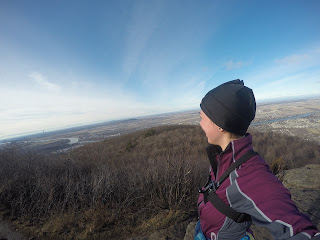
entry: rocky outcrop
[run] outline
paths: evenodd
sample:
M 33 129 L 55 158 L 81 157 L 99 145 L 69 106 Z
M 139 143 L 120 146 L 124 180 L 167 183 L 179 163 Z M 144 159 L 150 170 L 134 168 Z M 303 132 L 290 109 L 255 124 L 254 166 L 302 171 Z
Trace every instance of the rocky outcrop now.
M 308 215 L 312 221 L 317 227 L 320 231 L 320 165 L 313 164 L 311 165 L 306 165 L 305 167 L 296 169 L 288 170 L 285 174 L 283 180 L 283 184 L 290 190 L 293 200 L 296 204 L 299 210 L 300 211 Z
M 11 225 L 7 222 L 6 222 L 1 219 L 0 220 L 0 240 L 26 240 L 26 238 L 20 233 Z
M 302 212 L 309 216 L 314 225 L 320 230 L 320 165 L 313 164 L 311 165 L 306 165 L 305 167 L 294 169 L 288 170 L 284 173 L 283 178 L 283 184 L 290 190 L 292 199 L 296 204 L 300 212 Z M 268 240 L 273 239 L 271 235 L 267 229 L 255 226 L 252 226 L 256 240 Z M 195 222 L 191 222 L 187 227 L 185 235 L 184 240 L 193 240 L 193 236 L 195 224 Z
M 194 233 L 196 225 L 197 222 L 191 222 L 187 227 L 185 237 L 184 235 L 184 240 L 193 240 L 194 238 Z
M 289 170 L 285 172 L 283 179 L 283 183 L 287 188 L 302 189 L 320 189 L 320 165 L 314 164 L 309 164 L 311 165 L 306 165 L 305 167 L 294 169 Z

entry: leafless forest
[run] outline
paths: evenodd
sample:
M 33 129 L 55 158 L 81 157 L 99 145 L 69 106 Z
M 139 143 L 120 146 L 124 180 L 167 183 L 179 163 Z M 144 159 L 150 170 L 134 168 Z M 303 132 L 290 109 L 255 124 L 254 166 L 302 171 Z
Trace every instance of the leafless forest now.
M 43 239 L 121 239 L 130 236 L 140 236 L 169 226 L 181 222 L 185 222 L 197 216 L 196 207 L 197 192 L 198 188 L 206 179 L 209 165 L 206 155 L 205 148 L 207 144 L 204 134 L 199 126 L 183 125 L 177 125 L 152 128 L 86 145 L 60 155 L 48 155 L 40 154 L 27 147 L 23 148 L 19 145 L 9 144 L 0 151 L 0 194 L 1 212 L 5 218 L 12 221 L 27 236 Z M 268 162 L 273 172 L 278 175 L 282 170 L 303 166 L 310 163 L 319 163 L 320 155 L 320 145 L 316 142 L 303 140 L 299 138 L 273 132 L 259 132 L 252 128 L 249 132 L 254 136 L 254 147 Z M 177 236 L 178 240 L 184 236 Z

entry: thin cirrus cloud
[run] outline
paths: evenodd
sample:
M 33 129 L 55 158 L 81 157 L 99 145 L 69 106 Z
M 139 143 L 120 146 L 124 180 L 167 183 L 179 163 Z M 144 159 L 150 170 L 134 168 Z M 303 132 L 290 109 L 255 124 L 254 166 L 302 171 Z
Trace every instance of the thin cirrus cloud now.
M 59 92 L 61 89 L 62 88 L 58 85 L 47 80 L 47 78 L 40 73 L 38 72 L 33 72 L 28 76 L 39 86 L 45 88 L 45 89 L 50 91 Z
M 289 75 L 282 78 L 276 79 L 275 80 L 265 84 L 263 86 L 255 88 L 255 95 L 259 97 L 260 100 L 265 100 L 275 98 L 296 97 L 305 96 L 306 91 L 310 95 L 319 95 L 320 93 L 319 88 L 317 88 L 317 84 L 315 80 L 316 80 L 318 75 L 319 75 L 319 71 L 314 73 L 301 73 Z M 266 92 L 265 89 L 272 89 L 272 91 Z M 302 79 L 309 80 L 306 82 L 302 80 Z
M 283 57 L 277 58 L 274 60 L 275 64 L 281 67 L 289 67 L 293 70 L 300 69 L 305 69 L 310 67 L 319 66 L 320 66 L 320 47 L 316 46 L 317 47 L 311 47 L 303 51 L 297 52 Z
M 293 52 L 285 56 L 279 57 L 281 56 L 275 56 L 273 60 L 264 62 L 257 66 L 247 74 L 250 78 L 254 76 L 259 83 L 264 82 L 276 81 L 278 79 L 286 76 L 286 75 L 290 76 L 299 72 L 305 72 L 305 73 L 309 72 L 311 73 L 315 71 L 309 70 L 315 67 L 320 67 L 320 51 L 317 51 L 318 47 L 311 47 L 304 50 L 297 52 Z
M 251 61 L 236 61 L 230 60 L 224 64 L 225 68 L 228 70 L 238 69 L 249 65 L 251 64 Z
M 131 19 L 127 27 L 127 34 L 125 48 L 125 57 L 123 63 L 123 70 L 125 74 L 125 79 L 129 80 L 128 79 L 138 66 L 139 60 L 142 56 L 143 51 L 147 46 L 150 39 L 158 24 L 159 19 L 159 15 L 161 10 L 160 2 L 157 2 L 159 6 L 155 8 L 149 4 L 145 2 L 138 2 L 134 7 L 132 12 Z M 149 21 L 145 21 L 146 18 Z
M 320 72 L 319 73 L 320 61 L 320 53 L 317 47 L 311 47 L 303 51 L 296 52 L 280 57 L 275 57 L 273 61 L 266 62 L 256 69 L 248 73 L 245 77 L 249 82 L 255 91 L 256 98 L 261 99 L 259 100 L 285 97 L 311 95 L 320 95 L 320 89 L 318 85 Z M 269 88 L 269 92 L 265 90 Z
M 287 56 L 283 58 L 277 59 L 275 59 L 275 63 L 279 64 L 292 65 L 300 64 L 306 61 L 308 61 L 312 60 L 312 58 L 311 56 L 307 54 L 302 54 L 304 55 L 295 55 Z
M 120 88 L 109 91 L 105 94 L 96 94 L 100 92 L 98 85 L 92 85 L 88 91 L 78 89 L 72 92 L 67 84 L 62 89 L 58 84 L 48 81 L 51 77 L 38 72 L 34 72 L 28 76 L 32 77 L 34 84 L 46 90 L 47 91 L 39 91 L 39 89 L 32 87 L 20 89 L 9 88 L 3 89 L 3 94 L 0 98 L 7 99 L 14 95 L 19 96 L 8 103 L 4 111 L 0 111 L 0 122 L 2 127 L 0 139 L 16 136 L 14 133 L 23 133 L 27 134 L 41 131 L 43 130 L 48 131 L 68 127 L 79 126 L 79 125 L 102 122 L 108 120 L 112 120 L 163 112 L 170 111 L 175 111 L 179 105 L 179 101 L 187 106 L 195 97 L 195 91 L 184 92 L 183 95 L 172 101 L 170 106 L 163 105 L 163 101 L 153 101 L 151 106 L 149 102 L 142 102 L 137 100 L 134 94 L 124 91 Z M 201 91 L 203 87 L 203 83 L 197 85 L 197 91 Z
M 139 103 L 132 97 L 120 92 L 114 93 L 108 96 L 94 96 L 88 93 L 86 94 L 79 92 L 72 94 L 66 94 L 69 89 L 64 89 L 58 94 L 54 91 L 39 91 L 31 87 L 27 89 L 15 89 L 11 88 L 1 89 L 2 94 L 0 100 L 12 99 L 0 113 L 0 122 L 1 126 L 0 135 L 0 140 L 24 133 L 23 134 L 35 133 L 43 130 L 47 131 L 86 124 L 102 122 L 108 120 L 112 120 L 124 118 L 131 116 L 138 116 L 145 115 L 153 110 L 149 105 Z M 10 96 L 19 96 L 19 98 L 13 98 Z M 46 88 L 52 85 L 44 85 Z M 160 107 L 160 111 L 165 110 Z

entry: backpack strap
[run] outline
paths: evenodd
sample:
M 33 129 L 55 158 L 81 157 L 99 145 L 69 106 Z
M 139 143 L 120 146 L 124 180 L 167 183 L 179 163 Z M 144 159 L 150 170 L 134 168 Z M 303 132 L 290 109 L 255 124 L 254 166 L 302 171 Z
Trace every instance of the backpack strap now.
M 230 173 L 240 166 L 242 164 L 251 158 L 257 155 L 258 155 L 258 153 L 252 150 L 250 150 L 243 155 L 228 168 L 221 176 L 217 182 L 217 184 L 216 188 L 218 188 L 222 183 L 223 182 L 228 178 Z
M 216 183 L 212 180 L 209 180 L 206 186 L 205 185 L 205 190 L 199 191 L 199 192 L 204 194 L 204 201 L 206 204 L 209 200 L 213 206 L 219 211 L 223 214 L 231 219 L 236 222 L 239 223 L 250 220 L 251 216 L 245 213 L 240 213 L 235 210 L 218 197 L 216 193 L 216 191 L 223 182 L 228 178 L 229 174 L 242 164 L 254 156 L 258 155 L 258 153 L 252 150 L 250 150 L 247 152 L 231 165 L 223 174 Z
M 219 149 L 218 150 L 218 146 L 214 145 L 210 145 L 206 148 L 208 159 L 209 159 L 212 170 L 215 176 L 216 179 L 218 177 L 216 176 L 217 170 L 217 164 L 218 166 L 216 156 L 221 152 L 221 148 Z
M 251 219 L 251 216 L 245 213 L 242 213 L 238 212 L 228 205 L 222 200 L 218 196 L 215 192 L 212 191 L 207 197 L 207 200 L 209 200 L 213 206 L 223 214 L 237 223 L 248 221 Z

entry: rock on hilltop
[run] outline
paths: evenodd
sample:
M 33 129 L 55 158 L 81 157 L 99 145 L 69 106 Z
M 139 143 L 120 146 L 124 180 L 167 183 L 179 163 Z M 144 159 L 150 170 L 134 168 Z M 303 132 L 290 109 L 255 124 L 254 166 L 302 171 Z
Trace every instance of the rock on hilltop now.
M 286 171 L 284 176 L 283 179 L 283 184 L 288 188 L 310 189 L 320 189 L 320 174 L 319 176 L 320 169 L 320 165 L 315 164 L 311 164 L 309 165 L 305 165 L 307 166 L 301 168 L 293 169 Z

